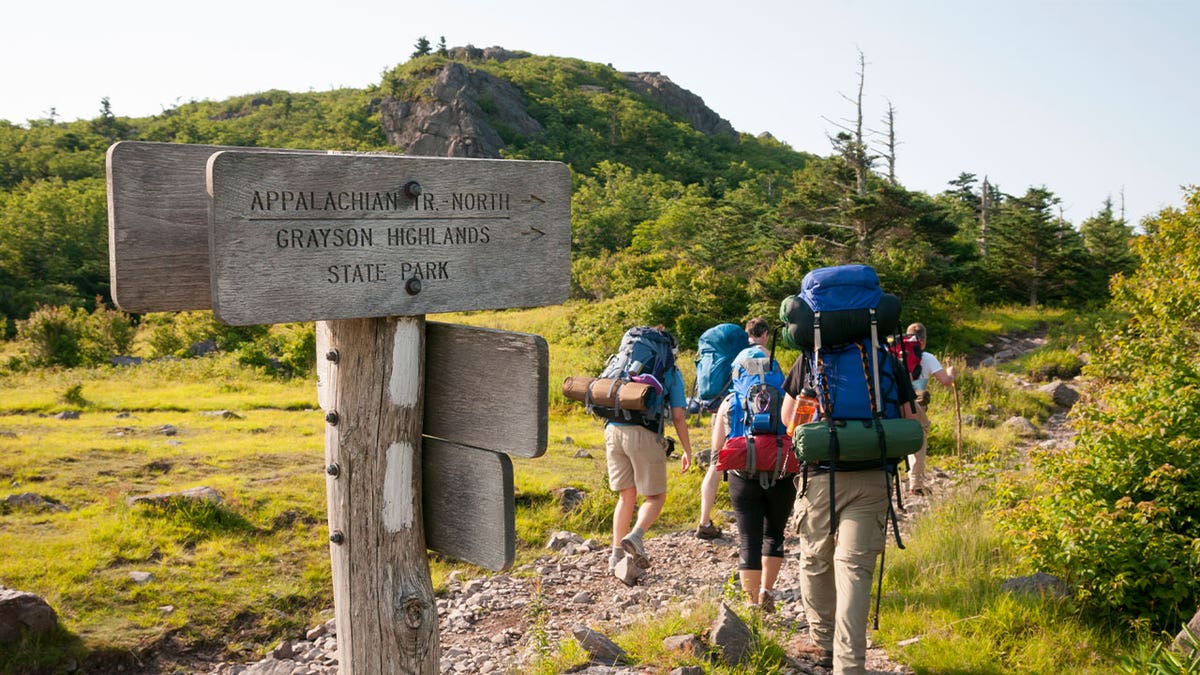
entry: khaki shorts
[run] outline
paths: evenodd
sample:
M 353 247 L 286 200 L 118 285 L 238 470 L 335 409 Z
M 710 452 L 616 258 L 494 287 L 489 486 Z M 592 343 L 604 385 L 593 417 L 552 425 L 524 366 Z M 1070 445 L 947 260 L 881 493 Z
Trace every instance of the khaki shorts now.
M 635 486 L 638 494 L 652 496 L 665 493 L 667 489 L 666 458 L 665 439 L 642 426 L 607 424 L 605 430 L 607 465 L 610 489 L 618 492 Z

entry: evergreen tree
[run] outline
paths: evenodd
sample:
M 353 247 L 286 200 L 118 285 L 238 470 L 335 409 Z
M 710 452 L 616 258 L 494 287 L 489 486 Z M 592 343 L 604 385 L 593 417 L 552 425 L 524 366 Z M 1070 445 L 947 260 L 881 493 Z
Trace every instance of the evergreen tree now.
M 430 41 L 424 36 L 420 36 L 415 45 L 415 50 L 412 54 L 412 58 L 416 58 L 422 56 L 427 55 L 431 53 L 431 48 Z
M 1043 299 L 1048 285 L 1060 280 L 1064 261 L 1060 257 L 1060 245 L 1063 231 L 1050 209 L 1061 201 L 1049 190 L 1044 187 L 1030 187 L 1022 197 L 1008 197 L 997 211 L 990 225 L 988 252 L 985 265 L 1004 300 L 1023 300 L 1036 307 Z
M 1137 267 L 1137 259 L 1132 249 L 1133 234 L 1131 229 L 1124 220 L 1114 216 L 1112 198 L 1106 198 L 1100 212 L 1081 223 L 1080 230 L 1088 255 L 1093 279 L 1093 291 L 1106 297 L 1108 281 L 1114 274 L 1121 273 L 1127 275 Z
M 437 55 L 444 57 L 448 57 L 449 55 L 445 36 L 440 36 L 439 41 L 437 48 Z

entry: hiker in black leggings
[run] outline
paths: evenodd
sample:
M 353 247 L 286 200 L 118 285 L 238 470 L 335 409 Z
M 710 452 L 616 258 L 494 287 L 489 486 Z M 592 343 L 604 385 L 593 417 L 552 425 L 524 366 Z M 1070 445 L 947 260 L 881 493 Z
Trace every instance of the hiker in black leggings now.
M 773 472 L 757 472 L 753 474 L 731 470 L 728 481 L 729 493 L 739 530 L 739 570 L 746 571 L 760 570 L 760 603 L 765 608 L 773 608 L 773 599 L 770 595 L 784 557 L 785 528 L 792 511 L 797 491 L 793 477 L 789 475 L 779 478 L 768 488 L 763 487 L 758 474 L 767 474 L 768 479 L 774 478 Z
M 775 472 L 760 472 L 728 471 L 729 494 L 739 532 L 739 578 L 751 605 L 770 611 L 774 610 L 773 588 L 783 562 L 786 524 L 791 514 L 796 494 L 794 474 L 787 473 L 777 477 Z M 727 418 L 731 397 L 727 397 L 714 417 L 712 447 L 721 447 L 725 444 Z

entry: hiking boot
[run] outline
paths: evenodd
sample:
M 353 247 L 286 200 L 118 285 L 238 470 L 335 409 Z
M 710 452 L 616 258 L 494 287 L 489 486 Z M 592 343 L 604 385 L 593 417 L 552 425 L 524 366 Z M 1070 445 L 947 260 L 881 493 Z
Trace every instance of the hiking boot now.
M 824 648 L 814 643 L 807 636 L 798 636 L 789 646 L 789 651 L 804 659 L 814 663 L 822 668 L 829 669 L 833 668 L 833 653 L 831 649 Z
M 620 543 L 623 550 L 633 558 L 633 562 L 641 569 L 646 570 L 650 568 L 651 564 L 649 559 L 645 552 L 642 535 L 638 533 L 631 532 L 622 539 Z
M 722 536 L 721 530 L 710 521 L 708 524 L 703 524 L 697 527 L 695 534 L 696 537 L 703 540 L 710 540 L 718 538 Z
M 764 589 L 760 591 L 760 603 L 761 613 L 768 614 L 774 613 L 775 609 L 775 603 L 772 591 Z
M 614 572 L 617 566 L 625 556 L 623 549 L 613 549 L 610 558 L 608 565 L 609 573 Z

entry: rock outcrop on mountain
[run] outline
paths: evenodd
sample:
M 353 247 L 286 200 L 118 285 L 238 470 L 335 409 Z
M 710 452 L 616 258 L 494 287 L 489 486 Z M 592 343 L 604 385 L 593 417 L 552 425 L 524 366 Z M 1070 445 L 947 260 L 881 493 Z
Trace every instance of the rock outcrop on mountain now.
M 525 137 L 533 136 L 543 131 L 542 125 L 528 113 L 528 102 L 514 85 L 481 69 L 470 67 L 469 63 L 490 60 L 499 62 L 528 57 L 529 53 L 509 51 L 497 46 L 483 49 L 468 46 L 449 49 L 450 58 L 457 59 L 438 68 L 433 82 L 418 100 L 410 101 L 387 97 L 380 104 L 382 125 L 389 143 L 412 155 L 452 157 L 498 158 L 505 142 L 499 130 Z M 670 115 L 684 120 L 705 135 L 737 135 L 731 124 L 705 105 L 700 97 L 672 82 L 667 76 L 654 72 L 624 73 L 625 83 L 631 90 L 649 99 Z M 584 90 L 602 92 L 602 87 L 583 85 Z
M 666 76 L 656 72 L 643 72 L 641 73 L 624 73 L 627 83 L 631 89 L 652 99 L 662 106 L 668 113 L 682 117 L 701 133 L 711 136 L 724 134 L 734 136 L 736 132 L 730 123 L 705 105 L 701 97 L 677 85 Z
M 486 72 L 469 68 L 460 62 L 450 62 L 441 69 L 427 92 L 427 101 L 401 101 L 388 97 L 381 103 L 381 118 L 388 142 L 403 149 L 407 154 L 427 156 L 486 158 L 498 158 L 505 143 L 479 104 L 486 100 L 492 111 L 491 118 L 517 134 L 532 135 L 542 131 L 542 125 L 526 113 L 526 102 L 521 94 L 513 85 Z

